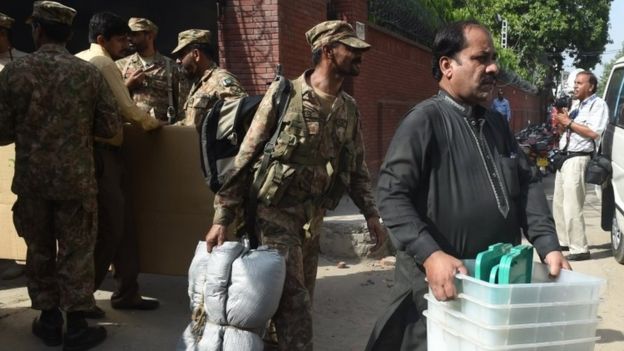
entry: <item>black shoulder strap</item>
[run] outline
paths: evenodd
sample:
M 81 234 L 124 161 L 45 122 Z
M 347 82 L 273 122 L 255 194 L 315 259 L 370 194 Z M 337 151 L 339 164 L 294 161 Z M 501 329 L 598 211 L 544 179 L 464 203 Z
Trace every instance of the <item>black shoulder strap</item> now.
M 277 107 L 276 114 L 278 118 L 274 132 L 270 140 L 265 145 L 263 152 L 264 156 L 258 172 L 259 175 L 265 174 L 270 163 L 275 144 L 280 133 L 285 112 L 289 104 L 291 96 L 292 83 L 282 76 L 277 76 L 278 84 L 278 88 L 276 93 L 273 97 L 273 105 Z M 255 179 L 250 190 L 249 197 L 245 211 L 245 231 L 249 238 L 251 248 L 257 248 L 260 239 L 256 236 L 255 229 L 255 223 L 257 203 L 257 195 L 264 177 L 260 176 Z

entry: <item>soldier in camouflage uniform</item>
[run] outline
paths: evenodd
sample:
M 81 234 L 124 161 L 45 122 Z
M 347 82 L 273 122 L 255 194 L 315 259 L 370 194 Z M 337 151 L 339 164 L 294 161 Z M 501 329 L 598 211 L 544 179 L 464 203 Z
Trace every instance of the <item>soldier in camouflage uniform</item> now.
M 0 70 L 1 72 L 5 65 L 14 60 L 22 57 L 28 55 L 21 51 L 14 49 L 11 44 L 10 38 L 11 28 L 14 22 L 14 19 L 0 12 Z
M 226 70 L 219 68 L 214 61 L 213 49 L 210 45 L 211 34 L 209 30 L 191 29 L 179 33 L 177 47 L 172 51 L 186 76 L 194 82 L 187 100 L 184 106 L 185 114 L 185 120 L 181 121 L 179 125 L 189 125 L 198 127 L 203 117 L 219 99 L 234 99 L 247 96 L 238 79 L 232 74 Z
M 341 89 L 345 77 L 359 75 L 362 54 L 371 46 L 357 38 L 351 26 L 344 21 L 328 21 L 315 26 L 306 33 L 307 42 L 312 46 L 314 68 L 305 72 L 293 82 L 290 102 L 285 112 L 281 130 L 271 154 L 261 153 L 275 126 L 277 114 L 273 99 L 278 84 L 271 86 L 260 105 L 236 158 L 233 173 L 215 197 L 215 214 L 212 227 L 206 237 L 209 252 L 216 245 L 221 245 L 225 237 L 226 226 L 232 221 L 237 208 L 241 208 L 250 188 L 259 183 L 258 204 L 256 212 L 256 230 L 262 244 L 277 249 L 286 259 L 287 273 L 279 308 L 273 318 L 280 350 L 312 350 L 312 319 L 311 302 L 316 275 L 319 249 L 319 231 L 325 210 L 334 208 L 344 193 L 348 193 L 365 217 L 371 234 L 379 247 L 385 236 L 371 190 L 370 178 L 365 161 L 358 111 L 354 99 Z M 259 164 L 270 155 L 270 165 L 266 174 L 258 174 Z
M 128 25 L 131 31 L 130 40 L 131 46 L 136 52 L 131 55 L 116 61 L 131 95 L 138 107 L 160 120 L 172 122 L 184 119 L 183 105 L 188 95 L 189 87 L 186 80 L 174 60 L 163 55 L 156 50 L 154 42 L 158 32 L 158 28 L 150 19 L 133 17 L 129 20 Z
M 26 271 L 28 292 L 34 309 L 41 310 L 41 315 L 33 321 L 32 332 L 48 346 L 64 344 L 65 349 L 85 350 L 103 341 L 107 332 L 103 327 L 88 327 L 83 313 L 94 305 L 93 293 L 94 271 L 93 253 L 96 237 L 97 210 L 95 197 L 97 192 L 94 167 L 93 150 L 94 136 L 111 137 L 122 128 L 113 97 L 103 77 L 95 67 L 71 55 L 64 46 L 71 36 L 71 24 L 76 13 L 73 9 L 52 1 L 39 1 L 34 3 L 32 15 L 29 20 L 32 25 L 36 52 L 21 59 L 8 64 L 0 74 L 0 141 L 15 142 L 16 158 L 12 190 L 18 197 L 13 209 L 14 226 L 27 245 Z M 67 332 L 62 336 L 63 318 L 60 309 L 67 311 Z

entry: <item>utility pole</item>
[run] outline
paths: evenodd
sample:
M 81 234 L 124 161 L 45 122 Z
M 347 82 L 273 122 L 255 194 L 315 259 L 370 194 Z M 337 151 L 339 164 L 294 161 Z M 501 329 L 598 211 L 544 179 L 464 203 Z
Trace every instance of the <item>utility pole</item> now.
M 503 48 L 507 48 L 507 41 L 508 27 L 508 23 L 506 19 L 502 18 L 501 31 L 501 47 Z

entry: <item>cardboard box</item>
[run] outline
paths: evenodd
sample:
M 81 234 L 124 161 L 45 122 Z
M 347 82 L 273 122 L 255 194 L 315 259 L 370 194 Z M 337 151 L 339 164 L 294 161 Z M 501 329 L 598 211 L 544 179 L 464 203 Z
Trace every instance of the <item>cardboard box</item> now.
M 126 197 L 132 205 L 132 213 L 138 236 L 141 271 L 149 273 L 186 275 L 198 241 L 203 240 L 212 222 L 213 212 L 213 194 L 204 181 L 200 166 L 198 135 L 194 127 L 168 126 L 152 132 L 145 132 L 128 125 L 125 130 L 125 139 L 123 149 L 124 159 L 129 178 L 129 192 Z
M 213 213 L 213 195 L 204 181 L 200 166 L 199 156 L 198 135 L 193 127 L 168 126 L 155 131 L 146 133 L 132 126 L 126 126 L 123 150 L 124 160 L 127 172 L 127 199 L 131 205 L 129 213 L 137 231 L 141 271 L 146 273 L 186 275 L 198 241 L 203 239 L 211 224 Z M 13 226 L 11 207 L 17 197 L 9 190 L 13 174 L 14 146 L 0 147 L 0 243 L 0 258 L 25 260 L 26 248 L 22 239 L 18 237 Z

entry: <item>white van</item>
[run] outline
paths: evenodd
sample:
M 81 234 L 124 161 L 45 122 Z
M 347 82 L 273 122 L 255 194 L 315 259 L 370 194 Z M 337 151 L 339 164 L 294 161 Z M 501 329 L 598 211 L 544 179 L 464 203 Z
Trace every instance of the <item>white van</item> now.
M 620 57 L 613 66 L 603 97 L 609 107 L 609 121 L 603 137 L 602 148 L 602 153 L 611 159 L 613 172 L 611 182 L 603 189 L 602 204 L 602 226 L 603 230 L 611 231 L 612 250 L 615 259 L 620 263 L 624 264 L 624 238 L 622 232 L 624 228 L 624 57 Z

